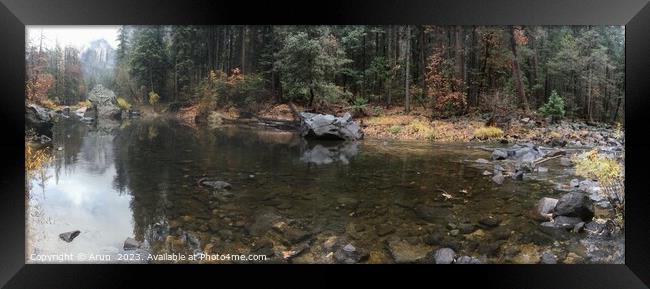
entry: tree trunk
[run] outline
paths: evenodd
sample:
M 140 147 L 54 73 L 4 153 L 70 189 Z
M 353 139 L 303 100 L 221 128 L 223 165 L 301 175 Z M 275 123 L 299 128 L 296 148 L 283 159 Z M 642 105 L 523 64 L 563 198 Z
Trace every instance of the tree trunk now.
M 245 71 L 246 53 L 246 38 L 247 30 L 245 25 L 242 25 L 240 29 L 241 29 L 240 36 L 241 34 L 241 62 L 240 60 L 241 66 L 241 72 L 243 75 Z
M 510 25 L 511 43 L 511 49 L 513 54 L 512 65 L 513 76 L 514 78 L 517 96 L 521 101 L 524 109 L 527 111 L 529 110 L 528 103 L 525 93 L 522 79 L 518 61 L 517 49 L 517 45 L 515 35 L 515 27 Z
M 394 76 L 393 71 L 394 64 L 393 63 L 394 59 L 393 54 L 393 26 L 389 25 L 387 28 L 388 32 L 387 39 L 387 61 L 389 73 L 388 71 L 388 77 L 385 82 L 385 87 L 386 85 L 385 92 L 386 94 L 385 99 L 386 103 L 386 107 L 389 107 L 391 103 L 391 91 L 392 81 Z
M 409 72 L 410 56 L 410 34 L 411 36 L 410 26 L 406 25 L 405 30 L 406 28 L 405 43 L 405 52 L 404 50 L 405 56 L 405 112 L 408 114 L 410 111 L 410 105 L 409 82 L 409 78 L 410 70 Z

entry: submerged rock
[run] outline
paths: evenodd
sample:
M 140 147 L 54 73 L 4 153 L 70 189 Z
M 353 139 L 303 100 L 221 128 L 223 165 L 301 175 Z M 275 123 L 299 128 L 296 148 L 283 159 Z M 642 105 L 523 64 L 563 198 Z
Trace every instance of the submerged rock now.
M 228 183 L 224 181 L 216 180 L 211 180 L 207 178 L 203 178 L 198 181 L 199 185 L 210 187 L 214 189 L 221 190 L 229 190 L 233 187 Z
M 501 223 L 501 219 L 497 217 L 491 216 L 489 216 L 485 218 L 480 219 L 478 223 L 483 226 L 486 227 L 496 227 Z
M 305 112 L 300 113 L 302 118 L 301 129 L 301 135 L 304 137 L 320 139 L 356 140 L 363 139 L 363 133 L 359 125 L 353 121 L 351 115 L 348 113 L 341 117 L 337 117 L 333 115 L 309 113 Z
M 492 180 L 497 184 L 501 185 L 505 179 L 505 177 L 500 172 L 496 174 L 492 177 Z
M 338 249 L 334 254 L 335 260 L 339 263 L 350 264 L 354 264 L 364 260 L 368 258 L 369 256 L 368 252 L 364 250 L 356 248 L 356 247 L 349 243 L 348 244 Z
M 434 258 L 436 264 L 449 264 L 453 263 L 455 258 L 456 254 L 452 249 L 448 248 L 442 248 L 435 251 Z
M 541 263 L 544 264 L 556 264 L 557 262 L 557 256 L 556 256 L 552 253 L 548 251 L 546 251 L 542 253 L 541 258 Z
M 59 236 L 60 239 L 66 242 L 72 242 L 78 235 L 79 237 L 80 231 L 78 230 L 74 230 L 76 231 L 72 231 L 63 233 L 62 232 Z
M 424 259 L 427 255 L 430 249 L 428 247 L 421 245 L 413 245 L 405 240 L 391 240 L 393 241 L 388 241 L 387 246 L 390 253 L 396 263 L 415 263 Z

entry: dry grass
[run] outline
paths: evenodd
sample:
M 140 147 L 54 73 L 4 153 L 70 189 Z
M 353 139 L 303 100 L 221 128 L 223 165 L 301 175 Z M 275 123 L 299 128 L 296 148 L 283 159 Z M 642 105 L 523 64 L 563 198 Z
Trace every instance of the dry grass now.
M 484 140 L 502 137 L 504 133 L 500 128 L 494 127 L 483 127 L 476 129 L 474 132 L 474 137 L 478 138 L 479 139 Z
M 422 116 L 415 115 L 393 114 L 388 115 L 376 116 L 361 119 L 363 126 L 364 133 L 367 137 L 374 138 L 404 139 L 409 140 L 428 140 L 440 142 L 460 142 L 469 141 L 474 135 L 474 130 L 483 126 L 483 122 L 479 120 L 462 119 L 454 120 L 430 120 Z
M 122 97 L 117 97 L 117 103 L 120 108 L 124 110 L 128 110 L 131 109 L 132 105 L 125 99 Z
M 44 167 L 48 163 L 52 160 L 52 156 L 47 149 L 40 149 L 34 148 L 26 142 L 25 147 L 25 168 L 27 172 L 32 172 L 40 169 Z

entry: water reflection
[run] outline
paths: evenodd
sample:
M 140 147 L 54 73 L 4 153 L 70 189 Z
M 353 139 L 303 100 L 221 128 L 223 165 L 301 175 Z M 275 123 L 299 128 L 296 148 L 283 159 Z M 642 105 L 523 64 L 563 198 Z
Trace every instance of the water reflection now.
M 302 162 L 319 165 L 328 164 L 335 162 L 340 162 L 344 164 L 349 164 L 351 158 L 359 153 L 358 142 L 322 142 L 318 143 L 312 143 L 304 152 L 301 158 Z
M 568 240 L 568 236 L 545 236 L 525 214 L 541 196 L 552 190 L 549 186 L 536 182 L 517 183 L 507 182 L 502 186 L 494 186 L 489 179 L 481 175 L 482 170 L 468 166 L 467 161 L 487 156 L 485 151 L 452 145 L 436 146 L 424 143 L 370 141 L 341 143 L 307 142 L 295 134 L 238 125 L 207 129 L 188 128 L 172 120 L 162 118 L 91 127 L 75 122 L 62 122 L 55 127 L 54 148 L 56 160 L 48 172 L 57 177 L 49 179 L 32 178 L 32 184 L 44 183 L 42 194 L 31 194 L 29 210 L 30 242 L 36 252 L 122 252 L 122 244 L 127 237 L 133 237 L 154 253 L 186 252 L 247 253 L 262 251 L 274 258 L 283 259 L 282 254 L 307 246 L 295 262 L 328 262 L 327 253 L 318 251 L 325 238 L 336 237 L 373 253 L 371 262 L 392 262 L 395 253 L 385 248 L 391 239 L 403 239 L 428 250 L 439 246 L 425 241 L 433 235 L 441 235 L 440 243 L 456 247 L 459 252 L 473 256 L 486 255 L 493 262 L 504 262 L 504 252 L 484 247 L 497 241 L 518 244 L 534 243 L 540 246 L 550 246 L 554 240 Z M 204 177 L 228 182 L 233 188 L 227 191 L 217 191 L 197 184 Z M 476 225 L 485 216 L 495 216 L 502 220 L 500 230 L 490 230 Z M 80 229 L 82 234 L 70 244 L 58 240 L 58 233 Z M 473 224 L 462 233 L 449 235 L 449 224 Z

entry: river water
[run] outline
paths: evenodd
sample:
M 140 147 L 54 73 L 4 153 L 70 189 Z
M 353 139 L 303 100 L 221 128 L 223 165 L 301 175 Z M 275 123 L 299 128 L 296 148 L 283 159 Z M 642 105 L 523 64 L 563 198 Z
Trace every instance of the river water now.
M 549 172 L 521 181 L 506 179 L 503 185 L 496 185 L 483 171 L 492 171 L 493 164 L 477 164 L 479 158 L 489 159 L 490 153 L 474 144 L 433 144 L 425 142 L 366 140 L 355 143 L 308 142 L 293 133 L 243 125 L 227 125 L 216 128 L 195 128 L 184 126 L 172 119 L 158 118 L 89 126 L 75 120 L 63 120 L 55 125 L 52 149 L 53 163 L 28 176 L 27 263 L 68 262 L 72 263 L 153 262 L 143 257 L 133 258 L 133 253 L 151 256 L 165 254 L 263 254 L 268 262 L 327 263 L 339 260 L 332 253 L 344 245 L 351 244 L 364 256 L 358 262 L 387 263 L 431 260 L 427 253 L 442 247 L 451 247 L 459 254 L 474 257 L 486 263 L 538 263 L 541 252 L 553 252 L 561 263 L 567 254 L 579 263 L 589 263 L 578 234 L 564 231 L 549 232 L 540 229 L 539 223 L 528 214 L 542 196 L 558 197 L 562 193 L 554 190 L 555 184 L 568 183 L 570 176 L 555 160 L 548 163 Z M 229 182 L 230 190 L 216 190 L 199 184 L 202 178 Z M 122 245 L 128 236 L 144 243 L 140 250 L 125 251 Z M 79 229 L 82 233 L 70 243 L 62 241 L 58 234 Z M 53 261 L 44 257 L 67 253 L 73 258 Z

